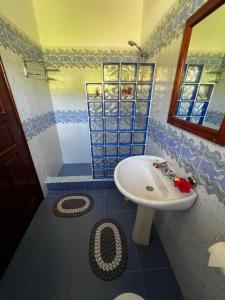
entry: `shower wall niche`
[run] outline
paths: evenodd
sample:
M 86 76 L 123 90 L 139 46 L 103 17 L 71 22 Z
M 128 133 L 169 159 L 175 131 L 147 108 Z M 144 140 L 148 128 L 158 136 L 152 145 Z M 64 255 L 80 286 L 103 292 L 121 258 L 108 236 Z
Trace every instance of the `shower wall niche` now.
M 152 88 L 154 77 L 155 64 L 149 63 L 109 63 L 103 64 L 102 71 L 102 82 L 86 83 L 86 90 L 88 110 L 91 145 L 93 179 L 109 178 L 113 178 L 114 170 L 118 162 L 129 156 L 140 155 L 144 154 L 149 112 L 151 104 Z

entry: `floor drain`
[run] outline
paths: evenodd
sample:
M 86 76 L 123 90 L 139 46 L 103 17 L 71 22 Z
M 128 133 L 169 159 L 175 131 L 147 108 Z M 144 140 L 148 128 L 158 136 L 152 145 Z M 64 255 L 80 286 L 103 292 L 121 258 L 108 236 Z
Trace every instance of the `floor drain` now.
M 155 189 L 151 186 L 146 186 L 146 190 L 151 192 L 152 191 Z

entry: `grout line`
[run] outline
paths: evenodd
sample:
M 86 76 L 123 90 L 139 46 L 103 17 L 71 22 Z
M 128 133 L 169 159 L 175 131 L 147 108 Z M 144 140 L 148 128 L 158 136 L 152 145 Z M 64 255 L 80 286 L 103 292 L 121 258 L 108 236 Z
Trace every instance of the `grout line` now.
M 141 272 L 146 272 L 144 271 L 152 272 L 156 272 L 165 270 L 169 270 L 173 271 L 172 267 L 157 267 L 153 268 L 141 269 Z

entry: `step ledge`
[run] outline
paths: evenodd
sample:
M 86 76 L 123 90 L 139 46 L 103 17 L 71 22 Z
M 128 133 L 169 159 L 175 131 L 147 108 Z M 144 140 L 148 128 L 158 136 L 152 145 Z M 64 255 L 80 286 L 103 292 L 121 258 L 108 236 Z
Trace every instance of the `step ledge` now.
M 45 181 L 46 184 L 62 183 L 77 182 L 92 182 L 109 181 L 114 181 L 113 178 L 109 179 L 93 179 L 93 177 L 89 175 L 90 176 L 69 176 L 51 177 L 47 177 Z

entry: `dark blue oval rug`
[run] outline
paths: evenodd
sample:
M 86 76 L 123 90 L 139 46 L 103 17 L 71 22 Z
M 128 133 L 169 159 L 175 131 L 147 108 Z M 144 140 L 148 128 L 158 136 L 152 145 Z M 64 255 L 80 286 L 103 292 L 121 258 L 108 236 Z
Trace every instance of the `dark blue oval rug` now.
M 108 281 L 116 278 L 122 274 L 125 270 L 127 266 L 128 259 L 128 255 L 127 242 L 125 234 L 121 226 L 118 222 L 110 218 L 106 218 L 102 219 L 94 225 L 91 231 L 90 239 L 89 244 L 89 261 L 92 269 L 96 276 L 104 280 Z
M 53 212 L 56 216 L 65 218 L 78 217 L 83 215 L 87 213 L 92 209 L 94 205 L 94 201 L 93 200 L 88 194 L 82 193 L 73 193 L 75 194 L 71 194 L 65 195 L 56 201 L 53 207 Z

